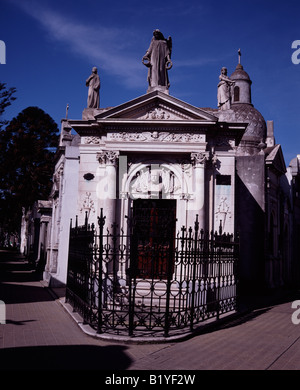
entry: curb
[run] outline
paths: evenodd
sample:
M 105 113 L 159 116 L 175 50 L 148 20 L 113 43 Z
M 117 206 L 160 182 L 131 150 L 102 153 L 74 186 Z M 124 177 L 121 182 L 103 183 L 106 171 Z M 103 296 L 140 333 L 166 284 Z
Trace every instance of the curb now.
M 155 344 L 177 342 L 183 341 L 207 332 L 217 330 L 230 321 L 238 319 L 251 311 L 245 310 L 241 312 L 232 312 L 217 320 L 213 318 L 207 321 L 192 331 L 187 331 L 178 335 L 166 337 L 162 336 L 163 337 L 140 337 L 128 336 L 114 335 L 106 333 L 99 333 L 88 324 L 84 323 L 82 316 L 78 312 L 74 312 L 72 306 L 65 302 L 65 297 L 56 299 L 84 333 L 89 336 L 95 338 L 105 341 L 122 343 L 143 344 Z

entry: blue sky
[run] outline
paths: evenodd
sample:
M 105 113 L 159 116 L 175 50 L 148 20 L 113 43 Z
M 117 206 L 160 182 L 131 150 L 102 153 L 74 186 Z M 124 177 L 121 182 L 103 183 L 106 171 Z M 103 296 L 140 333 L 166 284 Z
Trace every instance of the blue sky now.
M 300 39 L 300 0 L 275 1 L 271 0 L 243 0 L 211 1 L 191 0 L 167 0 L 160 2 L 133 0 L 86 0 L 82 1 L 18 0 L 0 0 L 0 39 L 6 44 L 6 64 L 0 64 L 0 81 L 17 89 L 17 99 L 5 114 L 6 119 L 11 119 L 28 106 L 38 106 L 48 113 L 60 126 L 60 120 L 65 117 L 66 105 L 69 104 L 69 118 L 80 119 L 87 100 L 87 88 L 84 83 L 94 65 L 98 67 L 101 80 L 100 107 L 112 107 L 142 95 L 147 91 L 147 68 L 142 65 L 141 60 L 149 45 L 154 29 L 159 28 L 166 37 L 171 36 L 173 41 L 172 68 L 169 73 L 170 83 L 170 94 L 193 105 L 200 107 L 217 107 L 217 85 L 221 67 L 226 65 L 229 75 L 234 71 L 238 61 L 237 50 L 241 48 L 243 66 L 252 79 L 252 102 L 267 120 L 274 120 L 276 142 L 281 144 L 287 165 L 300 151 L 300 65 L 292 64 L 292 42 Z

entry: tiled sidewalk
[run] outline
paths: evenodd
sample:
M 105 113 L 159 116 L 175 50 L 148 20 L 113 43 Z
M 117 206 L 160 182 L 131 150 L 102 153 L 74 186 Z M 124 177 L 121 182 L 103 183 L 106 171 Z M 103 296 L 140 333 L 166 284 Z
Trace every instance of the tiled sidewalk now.
M 0 299 L 6 303 L 6 324 L 0 324 L 0 360 L 2 369 L 61 369 L 65 369 L 157 370 L 300 370 L 300 325 L 294 325 L 291 320 L 292 310 L 290 302 L 264 307 L 217 329 L 196 336 L 185 341 L 156 344 L 127 344 L 111 341 L 110 342 L 88 336 L 83 332 L 50 291 L 44 287 L 39 278 L 24 259 L 7 253 L 0 253 Z

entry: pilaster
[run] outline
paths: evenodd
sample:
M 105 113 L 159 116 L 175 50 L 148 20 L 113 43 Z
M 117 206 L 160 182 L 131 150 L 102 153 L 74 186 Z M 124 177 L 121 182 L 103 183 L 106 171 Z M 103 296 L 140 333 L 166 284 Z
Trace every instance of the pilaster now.
M 115 211 L 116 213 L 116 202 L 117 196 L 116 192 L 117 188 L 117 170 L 119 155 L 119 151 L 103 150 L 105 151 L 98 152 L 96 156 L 99 163 L 99 167 L 98 171 L 99 181 L 97 191 L 97 196 L 99 200 L 99 206 L 98 215 L 100 215 L 100 209 L 103 208 L 104 214 L 106 217 L 106 224 L 109 229 L 116 219 Z
M 205 229 L 205 171 L 206 165 L 208 158 L 208 152 L 191 152 L 191 161 L 193 166 L 194 176 L 194 188 L 193 186 L 194 198 L 192 205 L 193 217 L 195 217 L 197 213 L 199 217 L 199 227 Z

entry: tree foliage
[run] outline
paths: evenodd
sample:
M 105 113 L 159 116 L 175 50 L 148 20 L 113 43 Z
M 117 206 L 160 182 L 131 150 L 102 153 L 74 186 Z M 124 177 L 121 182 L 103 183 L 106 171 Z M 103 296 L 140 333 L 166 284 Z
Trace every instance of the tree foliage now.
M 3 117 L 4 112 L 7 107 L 11 105 L 12 101 L 13 101 L 17 98 L 14 95 L 16 91 L 17 90 L 13 87 L 7 89 L 6 84 L 7 83 L 0 83 L 0 131 L 2 127 L 2 126 L 7 124 L 8 122 Z
M 27 210 L 33 206 L 34 202 L 40 199 L 44 199 L 48 197 L 51 189 L 54 164 L 54 156 L 58 141 L 58 127 L 51 117 L 38 107 L 28 107 L 20 113 L 17 117 L 13 118 L 6 128 L 0 132 L 1 146 L 0 167 L 1 173 L 1 200 L 0 211 L 2 219 L 11 231 L 19 228 L 21 215 L 23 206 Z

